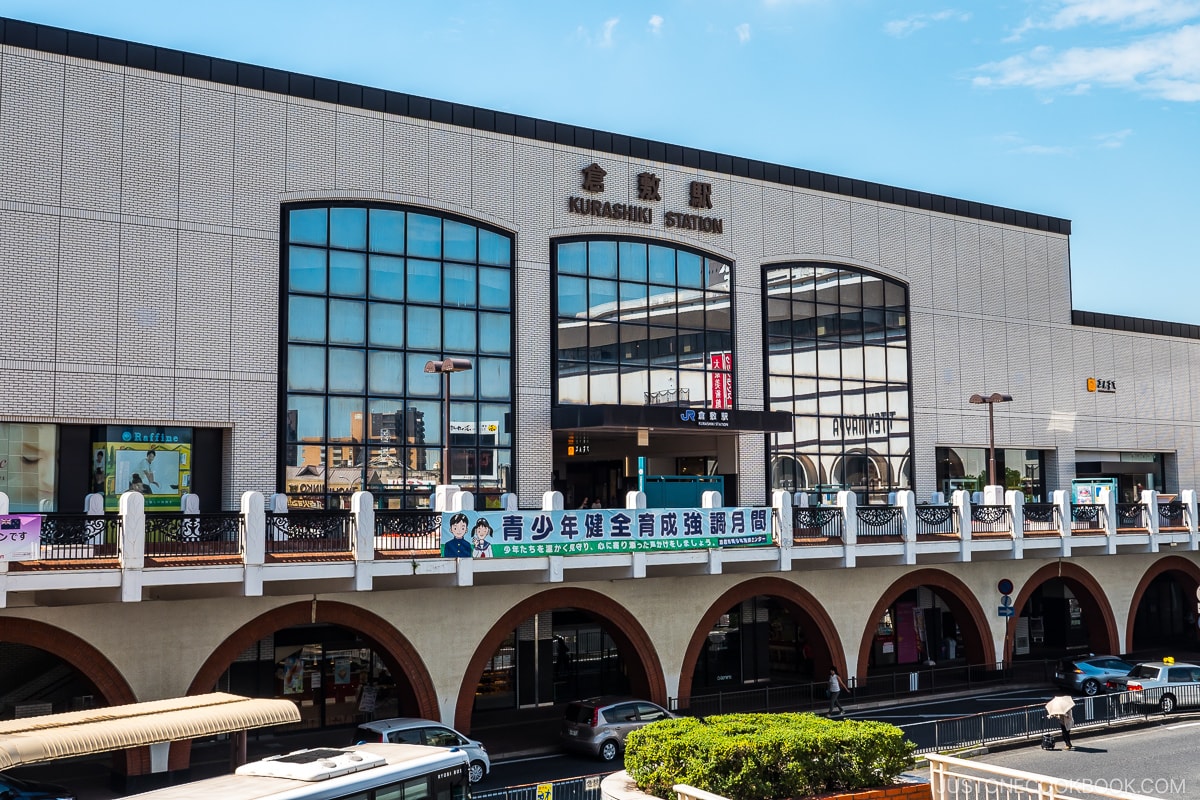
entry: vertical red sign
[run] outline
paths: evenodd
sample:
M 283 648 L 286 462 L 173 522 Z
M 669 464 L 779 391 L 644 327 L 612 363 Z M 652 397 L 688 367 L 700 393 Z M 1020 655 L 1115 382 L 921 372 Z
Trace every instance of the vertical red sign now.
M 710 353 L 710 385 L 712 408 L 724 409 L 733 407 L 731 371 L 732 367 L 732 353 L 728 352 Z

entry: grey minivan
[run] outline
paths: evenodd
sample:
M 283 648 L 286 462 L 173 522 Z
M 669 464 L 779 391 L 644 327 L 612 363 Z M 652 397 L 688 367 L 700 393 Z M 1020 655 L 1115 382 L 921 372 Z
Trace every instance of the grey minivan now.
M 477 783 L 485 778 L 490 771 L 490 759 L 482 742 L 468 738 L 457 731 L 436 721 L 418 718 L 390 718 L 360 724 L 354 734 L 354 742 L 380 742 L 414 744 L 450 748 L 459 748 L 467 753 L 469 760 L 469 783 Z
M 566 709 L 560 735 L 563 746 L 568 749 L 581 751 L 600 758 L 605 761 L 613 761 L 624 749 L 626 736 L 631 731 L 656 721 L 676 717 L 671 712 L 649 701 L 615 697 L 596 697 L 569 703 Z

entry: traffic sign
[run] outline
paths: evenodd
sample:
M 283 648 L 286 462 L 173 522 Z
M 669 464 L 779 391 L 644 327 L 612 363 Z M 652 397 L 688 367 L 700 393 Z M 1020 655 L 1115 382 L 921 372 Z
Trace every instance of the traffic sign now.
M 998 617 L 1010 618 L 1014 616 L 1015 608 L 1010 605 L 1003 605 L 998 607 Z
M 1012 607 L 1012 597 L 1008 594 L 1004 594 L 1001 598 L 1001 605 L 1005 607 Z
M 1001 595 L 1011 595 L 1014 587 L 1013 582 L 1009 579 L 1005 578 L 999 581 L 997 587 Z

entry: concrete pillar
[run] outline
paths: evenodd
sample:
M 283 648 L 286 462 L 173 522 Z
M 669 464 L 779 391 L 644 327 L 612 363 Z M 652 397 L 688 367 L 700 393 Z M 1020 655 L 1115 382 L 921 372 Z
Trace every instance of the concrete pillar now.
M 244 566 L 244 592 L 247 597 L 263 596 L 263 571 L 265 559 L 266 526 L 265 515 L 265 500 L 262 492 L 248 491 L 242 494 L 240 500 L 240 510 L 243 518 L 244 538 L 242 545 Z
M 639 490 L 628 491 L 625 500 L 625 508 L 637 510 L 646 508 L 647 499 L 645 493 Z
M 844 567 L 854 567 L 856 563 L 857 535 L 857 496 L 854 492 L 846 491 L 838 491 L 836 503 L 843 516 Z
M 1200 535 L 1198 535 L 1197 512 L 1197 494 L 1195 489 L 1186 489 L 1181 492 L 1181 500 L 1184 506 L 1189 538 L 1189 550 L 1196 551 L 1200 546 Z
M 983 488 L 982 505 L 991 505 L 998 506 L 1006 504 L 1005 497 L 1006 497 L 1005 488 L 999 485 L 990 485 Z
M 355 566 L 354 591 L 370 591 L 373 587 L 373 575 L 370 566 L 375 557 L 375 548 L 374 544 L 375 530 L 373 495 L 366 491 L 357 491 L 352 494 L 350 506 L 352 521 L 352 549 Z
M 501 510 L 508 512 L 514 512 L 518 510 L 518 495 L 515 493 L 508 492 L 510 493 L 503 493 L 500 498 Z
M 1024 542 L 1024 495 L 1021 491 L 1010 490 L 1005 493 L 1005 503 L 1010 511 L 1011 529 L 1013 544 L 1011 554 L 1012 558 L 1019 559 L 1023 558 Z
M 84 513 L 90 516 L 103 516 L 105 512 L 104 507 L 104 495 L 100 493 L 90 493 L 84 496 Z M 0 513 L 7 513 L 6 509 Z
M 443 484 L 436 487 L 433 499 L 434 510 L 442 512 L 452 511 L 453 496 L 459 492 L 461 488 L 456 485 L 445 485 Z
M 1061 555 L 1068 558 L 1071 554 L 1072 540 L 1071 536 L 1072 526 L 1070 492 L 1063 490 L 1056 490 L 1051 493 L 1052 502 L 1057 509 L 1059 524 L 1059 532 L 1061 543 Z
M 1097 496 L 1097 504 L 1104 506 L 1104 513 L 1107 542 L 1106 553 L 1113 556 L 1117 551 L 1117 528 L 1118 522 L 1116 514 L 1116 502 L 1114 494 L 1108 487 L 1101 487 Z
M 916 541 L 917 521 L 915 512 L 916 498 L 915 492 L 908 490 L 901 490 L 895 493 L 895 505 L 901 509 L 902 520 L 903 552 L 903 564 L 908 565 L 916 564 L 916 551 L 915 547 Z
M 1158 511 L 1158 491 L 1151 489 L 1144 489 L 1137 501 L 1143 504 L 1144 521 L 1150 538 L 1150 552 L 1155 553 L 1159 552 L 1160 524 L 1160 519 Z
M 720 492 L 710 490 L 702 492 L 701 507 L 706 509 L 721 508 L 723 503 L 722 496 Z
M 144 496 L 141 492 L 127 491 L 121 495 L 119 503 L 119 512 L 122 518 L 122 526 L 118 553 L 118 557 L 122 573 L 121 596 L 122 602 L 140 602 L 142 589 L 142 573 L 144 566 L 145 524 Z
M 960 561 L 967 562 L 971 561 L 972 518 L 971 509 L 971 494 L 964 490 L 955 490 L 952 496 L 952 503 L 956 509 L 958 517 L 958 526 L 960 538 Z
M 447 510 L 456 512 L 465 511 L 475 511 L 474 493 L 460 490 L 453 493 L 449 498 L 451 506 Z
M 180 502 L 181 512 L 184 514 L 200 514 L 200 499 L 197 494 L 189 493 L 181 494 Z
M 549 511 L 560 511 L 564 509 L 563 500 L 563 496 L 561 492 L 555 490 L 543 493 L 542 500 L 542 510 Z

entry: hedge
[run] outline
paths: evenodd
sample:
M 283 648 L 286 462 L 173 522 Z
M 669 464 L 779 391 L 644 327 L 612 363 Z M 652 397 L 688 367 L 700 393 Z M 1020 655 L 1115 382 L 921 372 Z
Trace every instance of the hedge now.
M 631 732 L 626 741 L 625 769 L 642 791 L 662 799 L 672 797 L 674 784 L 686 784 L 735 800 L 788 800 L 831 791 L 850 791 L 891 785 L 902 772 L 912 767 L 914 746 L 895 725 L 871 721 L 834 720 L 808 713 L 742 714 L 663 720 Z

